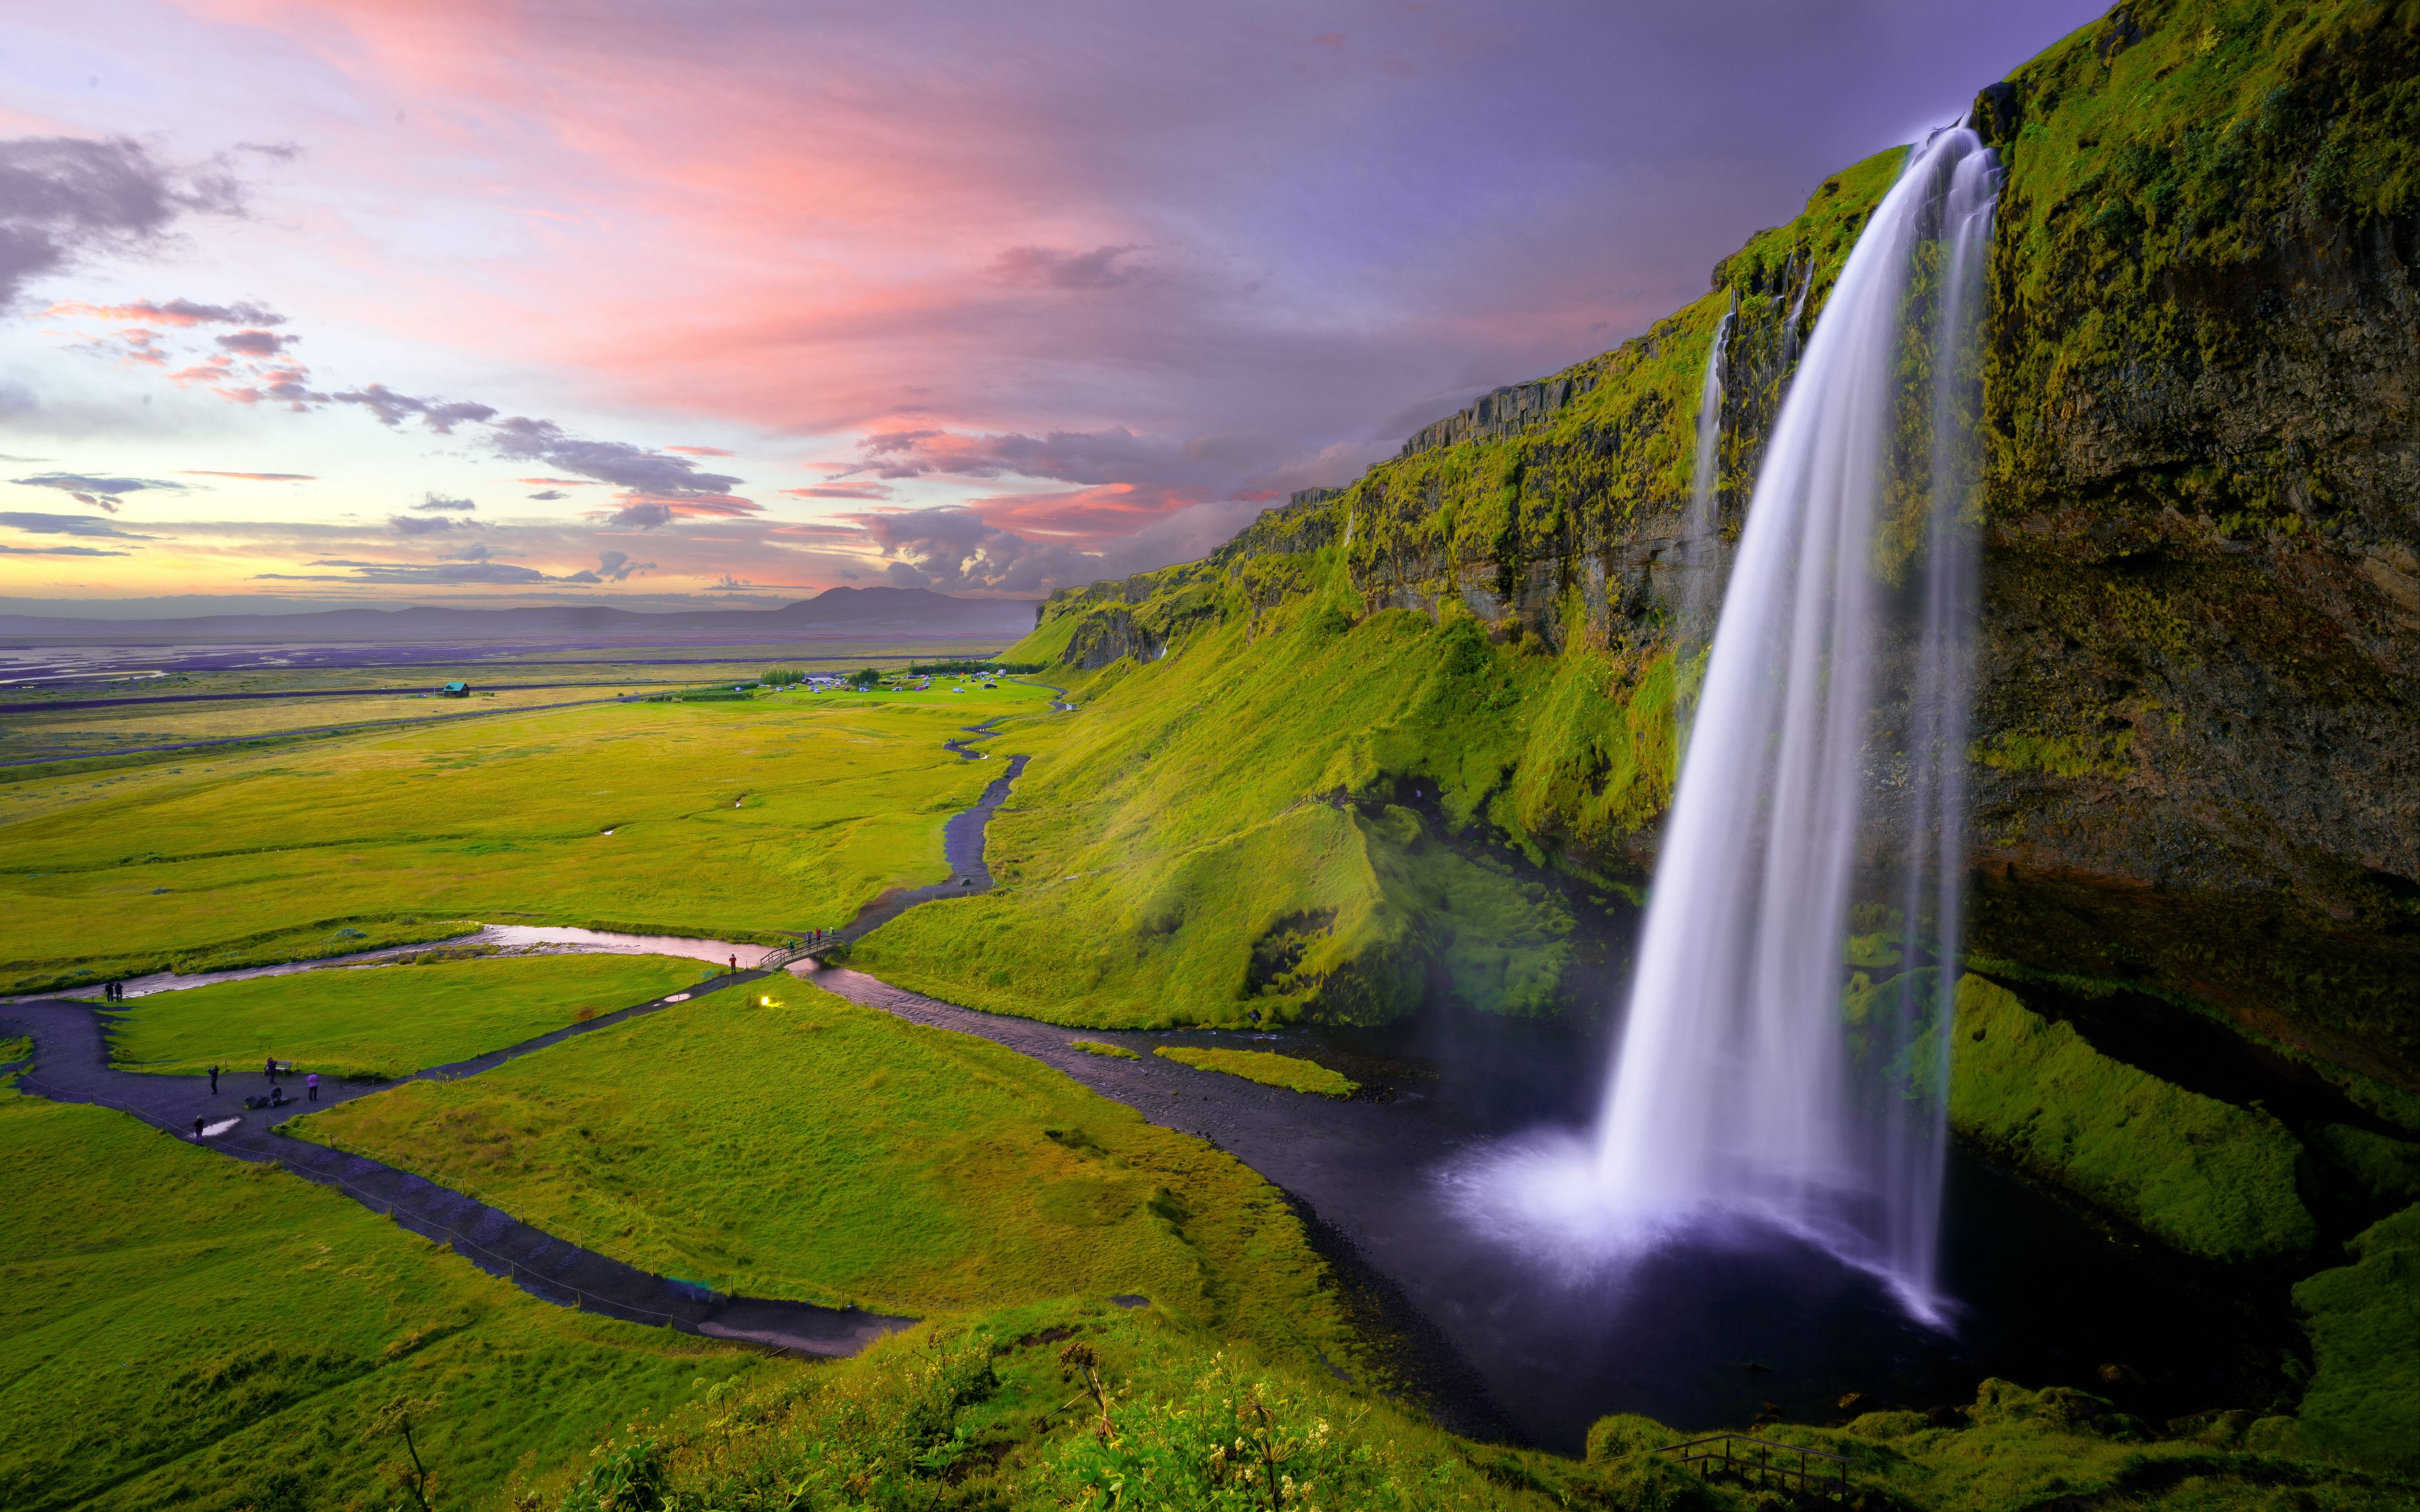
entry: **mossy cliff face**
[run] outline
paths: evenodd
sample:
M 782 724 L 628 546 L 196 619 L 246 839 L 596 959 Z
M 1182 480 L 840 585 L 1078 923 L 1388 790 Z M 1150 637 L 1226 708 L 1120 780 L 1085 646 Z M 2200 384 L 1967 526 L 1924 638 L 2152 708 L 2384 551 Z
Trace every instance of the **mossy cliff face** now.
M 2420 6 L 2131 5 L 2021 69 L 1980 103 L 2010 169 L 1991 276 L 1995 314 L 1986 401 L 1990 572 L 1977 780 L 1978 845 L 1995 876 L 1978 902 L 1982 948 L 2084 975 L 2136 980 L 2222 1007 L 2249 1026 L 2410 1084 L 2420 1057 L 2412 934 L 2420 915 Z
M 2126 5 L 1984 92 L 1976 117 L 2008 168 L 1991 261 L 1984 417 L 1986 600 L 1974 761 L 1974 945 L 1989 958 L 2216 1009 L 2248 1029 L 2405 1089 L 2420 1089 L 2420 3 L 2180 3 Z M 1223 625 L 1245 627 L 1228 655 L 1280 678 L 1286 626 L 1325 614 L 1343 637 L 1393 609 L 1434 622 L 1442 656 L 1454 625 L 1472 627 L 1512 694 L 1473 759 L 1450 771 L 1425 750 L 1378 751 L 1368 782 L 1436 782 L 1454 819 L 1602 886 L 1648 876 L 1678 748 L 1640 735 L 1695 673 L 1673 647 L 1699 387 L 1713 336 L 1729 314 L 1719 503 L 1732 540 L 1798 347 L 1901 155 L 1888 152 L 1827 179 L 1801 215 L 1718 264 L 1709 294 L 1621 347 L 1439 423 L 1347 488 L 1296 496 L 1204 562 L 1053 596 L 1028 648 L 1080 669 L 1150 662 Z M 1111 719 L 1160 670 L 1145 665 L 1094 713 Z M 1310 707 L 1296 739 L 1350 742 Z

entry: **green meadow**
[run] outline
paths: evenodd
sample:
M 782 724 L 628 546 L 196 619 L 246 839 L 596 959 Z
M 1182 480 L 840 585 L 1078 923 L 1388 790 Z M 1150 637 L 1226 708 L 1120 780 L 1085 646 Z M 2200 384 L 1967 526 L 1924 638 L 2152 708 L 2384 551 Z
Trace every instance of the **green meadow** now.
M 718 994 L 582 1036 L 459 1082 L 413 1083 L 294 1121 L 289 1131 L 419 1173 L 644 1269 L 737 1292 L 932 1317 L 1058 1297 L 1142 1293 L 1173 1312 L 1274 1348 L 1342 1348 L 1321 1265 L 1280 1194 L 1246 1166 L 1201 1141 L 1158 1127 L 1044 1065 L 983 1039 L 916 1026 L 793 981 L 769 990 Z
M 644 681 L 630 681 L 575 687 L 502 690 L 465 703 L 427 694 L 371 694 L 235 702 L 159 704 L 23 713 L 0 717 L 0 759 L 23 762 L 45 756 L 61 759 L 177 742 L 268 738 L 294 732 L 377 721 L 424 719 L 456 714 L 563 703 L 651 690 Z
M 843 922 L 882 890 L 945 877 L 940 826 L 1000 769 L 942 748 L 965 723 L 1044 707 L 1046 691 L 1006 684 L 998 689 L 847 696 L 790 693 L 721 702 L 602 705 L 363 734 L 291 748 L 110 772 L 25 779 L 0 788 L 0 988 L 24 991 L 163 967 L 334 953 L 346 929 L 411 936 L 414 922 L 468 919 L 565 923 L 759 940 Z
M 597 1437 L 707 1391 L 797 1370 L 725 1346 L 577 1313 L 537 1301 L 341 1196 L 266 1166 L 246 1165 L 170 1138 L 116 1113 L 0 1092 L 0 1167 L 10 1173 L 0 1214 L 0 1504 L 18 1512 L 85 1506 L 126 1512 L 390 1506 L 396 1495 L 385 1472 L 404 1459 L 400 1444 L 364 1437 L 378 1411 L 401 1398 L 430 1403 L 416 1438 L 442 1506 L 492 1505 L 516 1477 L 582 1458 Z
M 321 1073 L 388 1078 L 478 1056 L 562 1027 L 578 1018 L 611 1012 L 686 988 L 712 970 L 703 962 L 659 956 L 551 954 L 331 968 L 160 993 L 134 999 L 117 1020 L 111 1043 L 116 1060 L 129 1071 L 190 1075 L 215 1064 L 232 1070 L 255 1069 L 267 1055 Z
M 1273 1053 L 1222 1048 L 1165 1045 L 1156 1047 L 1154 1054 L 1195 1069 L 1232 1075 L 1261 1084 L 1305 1093 L 1347 1099 L 1358 1090 L 1358 1085 L 1336 1072 L 1308 1059 Z

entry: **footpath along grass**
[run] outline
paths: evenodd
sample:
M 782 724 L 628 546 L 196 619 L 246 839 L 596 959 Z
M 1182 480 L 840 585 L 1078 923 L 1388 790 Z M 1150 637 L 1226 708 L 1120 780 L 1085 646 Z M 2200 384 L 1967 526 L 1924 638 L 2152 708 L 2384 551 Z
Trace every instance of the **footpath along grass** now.
M 1301 1093 L 1349 1099 L 1358 1088 L 1358 1085 L 1339 1072 L 1307 1059 L 1274 1053 L 1210 1047 L 1161 1046 L 1155 1048 L 1155 1055 L 1201 1070 L 1216 1072 Z
M 762 992 L 719 994 L 581 1037 L 461 1082 L 411 1084 L 295 1121 L 294 1132 L 417 1172 L 643 1268 L 730 1290 L 929 1316 L 1057 1297 L 1140 1293 L 1187 1317 L 1265 1342 L 1312 1340 L 1336 1357 L 1343 1337 L 1316 1257 L 1280 1193 L 1233 1158 L 1087 1090 L 1062 1073 L 983 1039 L 915 1026 L 799 983 L 781 984 L 779 1007 L 756 1006 Z
M 478 1506 L 505 1487 L 520 1467 L 548 1467 L 582 1456 L 599 1434 L 721 1382 L 798 1369 L 690 1336 L 604 1319 L 543 1304 L 339 1196 L 267 1167 L 231 1161 L 98 1107 L 60 1105 L 0 1089 L 0 1168 L 9 1172 L 0 1213 L 0 1505 L 18 1512 L 85 1506 L 132 1512 L 396 1505 L 380 1470 L 403 1458 L 399 1443 L 363 1442 L 372 1414 L 397 1397 L 434 1403 L 417 1439 L 443 1507 Z
M 112 1040 L 114 1057 L 125 1070 L 193 1075 L 214 1064 L 232 1070 L 255 1069 L 266 1055 L 326 1074 L 393 1077 L 485 1054 L 565 1026 L 583 1012 L 604 1014 L 687 988 L 710 970 L 700 962 L 659 956 L 551 954 L 318 970 L 156 994 L 137 999 L 118 1019 Z
M 729 703 L 612 705 L 519 715 L 115 773 L 0 782 L 0 989 L 27 990 L 207 956 L 235 941 L 329 933 L 325 922 L 410 917 L 603 925 L 740 938 L 843 923 L 882 889 L 945 878 L 940 829 L 948 815 L 971 804 L 1000 765 L 963 760 L 942 747 L 966 723 L 1045 706 L 1047 693 L 1009 684 L 994 690 L 861 698 L 790 694 Z

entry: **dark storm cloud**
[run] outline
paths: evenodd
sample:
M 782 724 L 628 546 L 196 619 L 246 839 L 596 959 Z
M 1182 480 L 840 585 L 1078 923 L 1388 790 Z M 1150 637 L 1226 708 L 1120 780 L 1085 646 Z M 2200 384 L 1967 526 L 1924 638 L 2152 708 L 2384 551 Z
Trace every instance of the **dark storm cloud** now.
M 393 515 L 388 517 L 388 525 L 396 533 L 406 536 L 419 536 L 459 530 L 476 530 L 480 528 L 479 521 L 441 517 L 408 515 Z
M 184 168 L 163 161 L 147 146 L 129 138 L 25 137 L 0 142 L 0 307 L 14 302 L 28 283 L 90 255 L 139 248 L 162 239 L 179 218 L 190 213 L 237 214 L 243 208 L 240 187 L 222 163 Z
M 442 496 L 434 492 L 427 492 L 420 502 L 411 506 L 415 511 L 429 512 L 473 512 L 476 507 L 474 501 L 467 498 Z
M 10 480 L 19 486 L 50 488 L 64 492 L 82 502 L 115 514 L 120 496 L 147 490 L 184 491 L 185 486 L 168 481 L 62 473 L 49 473 Z
M 429 430 L 449 435 L 458 423 L 489 421 L 497 412 L 495 408 L 475 402 L 424 399 L 396 392 L 380 383 L 371 383 L 361 389 L 318 397 L 368 409 L 380 423 L 393 428 L 416 416 Z
M 143 540 L 156 538 L 123 530 L 114 522 L 100 517 L 25 512 L 0 512 L 0 526 L 30 533 Z

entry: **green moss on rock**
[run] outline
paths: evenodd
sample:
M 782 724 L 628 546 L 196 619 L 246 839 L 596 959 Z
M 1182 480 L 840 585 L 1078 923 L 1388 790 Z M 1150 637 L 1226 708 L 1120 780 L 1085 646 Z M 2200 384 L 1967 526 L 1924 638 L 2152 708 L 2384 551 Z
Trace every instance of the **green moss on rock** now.
M 2315 1222 L 2297 1196 L 2296 1165 L 2302 1147 L 2276 1119 L 2184 1090 L 2099 1053 L 2072 1027 L 2034 1014 L 2008 989 L 1972 973 L 1960 978 L 1954 1016 L 1950 1119 L 1958 1131 L 2180 1249 L 2224 1261 L 2288 1257 L 2307 1250 L 2319 1237 Z
M 2280 1448 L 2314 1451 L 2355 1460 L 2420 1471 L 2420 1205 L 2375 1224 L 2346 1245 L 2353 1264 L 2321 1273 L 2300 1283 L 2292 1293 L 2312 1341 L 2316 1370 L 2292 1427 L 2276 1426 L 2270 1435 Z

